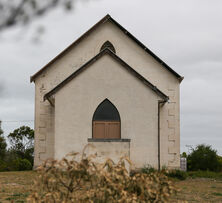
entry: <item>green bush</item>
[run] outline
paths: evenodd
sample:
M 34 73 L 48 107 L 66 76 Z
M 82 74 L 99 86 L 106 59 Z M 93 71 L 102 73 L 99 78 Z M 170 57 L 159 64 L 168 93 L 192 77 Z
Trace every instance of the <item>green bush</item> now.
M 0 158 L 0 170 L 1 172 L 6 171 L 19 171 L 28 170 L 32 170 L 32 165 L 29 160 L 20 158 L 18 158 L 16 154 L 9 151 L 6 154 L 5 159 L 1 160 Z
M 205 171 L 204 171 L 189 171 L 188 174 L 189 177 L 194 178 L 207 178 L 218 179 L 222 180 L 222 172 Z
M 0 172 L 7 171 L 8 170 L 7 163 L 5 161 L 1 160 L 0 161 Z
M 210 145 L 206 145 L 202 144 L 200 145 L 199 145 L 194 149 L 192 150 L 191 154 L 189 154 L 187 158 L 188 170 L 191 171 L 195 171 L 199 170 L 208 171 L 206 170 L 213 171 L 221 171 L 222 167 L 222 166 L 218 157 L 217 152 L 217 151 L 212 149 Z
M 145 165 L 142 169 L 141 167 L 141 172 L 147 174 L 153 173 L 158 171 L 153 167 L 149 165 Z
M 169 170 L 165 167 L 161 167 L 163 168 L 159 172 L 164 174 L 168 177 L 175 178 L 181 180 L 185 180 L 188 176 L 189 175 L 185 172 L 180 170 Z M 146 165 L 138 171 L 132 171 L 131 174 L 133 175 L 138 172 L 148 174 L 156 173 L 158 170 L 153 167 L 149 165 Z
M 177 169 L 178 170 L 171 170 L 165 173 L 166 175 L 166 176 L 179 179 L 180 180 L 185 180 L 188 176 L 187 172 L 182 171 Z
M 12 166 L 13 164 L 13 168 L 10 168 L 15 171 L 19 171 L 32 170 L 32 165 L 29 160 L 25 159 L 17 158 L 19 159 L 16 159 L 14 160 Z
M 220 167 L 220 172 L 222 172 L 222 156 L 218 156 L 219 163 Z

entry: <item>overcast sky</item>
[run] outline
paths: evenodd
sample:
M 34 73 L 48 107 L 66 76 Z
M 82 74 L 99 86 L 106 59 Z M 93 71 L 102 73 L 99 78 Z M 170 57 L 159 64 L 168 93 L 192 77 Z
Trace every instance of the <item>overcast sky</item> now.
M 187 151 L 186 145 L 191 145 L 194 147 L 198 144 L 204 143 L 209 144 L 214 148 L 222 155 L 222 0 L 216 0 L 116 0 L 92 0 L 84 3 L 77 3 L 75 9 L 69 14 L 65 14 L 62 9 L 58 9 L 35 21 L 30 26 L 12 28 L 0 34 L 0 118 L 3 122 L 2 126 L 6 136 L 9 132 L 22 125 L 28 125 L 33 127 L 34 113 L 34 83 L 30 84 L 29 80 L 31 76 L 93 25 L 108 13 L 171 67 L 177 72 L 185 78 L 181 84 L 181 151 Z M 36 35 L 36 31 L 39 26 L 44 26 L 45 30 L 37 40 Z

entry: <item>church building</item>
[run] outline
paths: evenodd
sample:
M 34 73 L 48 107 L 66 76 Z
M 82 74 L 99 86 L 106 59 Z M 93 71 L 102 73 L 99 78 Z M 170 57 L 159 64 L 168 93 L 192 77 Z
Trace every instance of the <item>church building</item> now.
M 81 153 L 84 147 L 90 143 L 88 152 L 97 154 L 98 158 L 110 158 L 116 161 L 121 157 L 126 156 L 139 168 L 148 165 L 158 168 L 166 167 L 171 168 L 180 168 L 180 84 L 183 78 L 110 16 L 106 15 L 90 29 L 41 69 L 31 77 L 31 82 L 35 82 L 35 138 L 34 167 L 38 166 L 48 158 L 61 159 L 67 154 L 73 151 Z

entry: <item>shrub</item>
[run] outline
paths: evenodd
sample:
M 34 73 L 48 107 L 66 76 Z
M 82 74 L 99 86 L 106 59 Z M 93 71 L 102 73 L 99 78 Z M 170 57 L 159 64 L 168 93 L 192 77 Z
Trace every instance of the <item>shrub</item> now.
M 189 177 L 194 178 L 209 178 L 222 180 L 222 173 L 220 172 L 221 173 L 210 171 L 189 171 L 188 173 Z
M 165 173 L 166 175 L 166 176 L 179 179 L 180 180 L 185 180 L 188 176 L 187 172 L 182 171 L 177 169 L 178 170 L 171 170 Z
M 7 171 L 7 163 L 5 161 L 1 160 L 0 161 L 0 172 Z
M 32 170 L 32 165 L 29 160 L 25 159 L 19 158 L 17 156 L 14 152 L 10 151 L 7 151 L 4 159 L 2 161 L 0 158 L 0 171 L 19 171 L 28 170 Z
M 145 165 L 142 169 L 141 167 L 141 172 L 144 173 L 148 174 L 153 173 L 158 171 L 153 167 L 149 165 Z
M 199 145 L 194 149 L 192 150 L 191 154 L 189 154 L 187 158 L 188 170 L 193 171 L 201 170 L 220 171 L 222 167 L 218 157 L 217 155 L 217 151 L 212 149 L 211 146 L 202 144 L 203 145 Z
M 164 174 L 168 177 L 175 178 L 181 180 L 185 180 L 188 176 L 189 175 L 185 172 L 177 169 L 178 170 L 168 170 L 167 167 L 162 167 L 161 171 L 159 172 Z M 156 169 L 153 167 L 149 165 L 146 165 L 138 171 L 137 172 L 148 174 L 157 173 L 157 169 Z M 132 171 L 131 173 L 133 176 L 136 172 L 137 171 Z
M 101 164 L 95 162 L 92 157 L 82 157 L 78 162 L 77 154 L 73 154 L 72 159 L 65 158 L 61 161 L 51 160 L 46 161 L 42 166 L 38 168 L 39 177 L 34 188 L 33 193 L 28 197 L 28 202 L 97 202 L 101 203 L 112 202 L 154 202 L 163 202 L 167 200 L 172 193 L 176 191 L 172 184 L 164 174 L 156 172 L 151 174 L 141 173 L 134 173 L 131 177 L 125 166 L 126 161 L 131 162 L 126 159 L 121 159 L 116 165 L 110 158 Z
M 220 172 L 222 172 L 222 156 L 218 156 L 218 159 L 220 167 L 218 168 L 220 168 Z
M 18 171 L 32 170 L 32 165 L 29 160 L 25 159 L 17 158 L 19 159 L 15 159 L 13 162 L 11 168 L 12 166 L 11 170 Z

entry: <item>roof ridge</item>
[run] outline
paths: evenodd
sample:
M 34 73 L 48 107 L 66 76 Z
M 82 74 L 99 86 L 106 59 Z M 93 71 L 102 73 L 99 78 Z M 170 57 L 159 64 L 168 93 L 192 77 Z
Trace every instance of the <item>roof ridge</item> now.
M 88 35 L 101 24 L 107 22 L 105 21 L 109 20 L 115 24 L 121 31 L 134 41 L 149 54 L 155 59 L 164 67 L 173 74 L 177 77 L 180 82 L 183 80 L 183 77 L 181 76 L 163 61 L 157 56 L 141 42 L 128 31 L 116 21 L 111 17 L 112 16 L 108 14 L 105 16 L 99 21 L 95 24 L 87 31 L 76 40 L 59 54 L 48 63 L 42 68 L 32 76 L 30 78 L 30 82 L 34 81 L 37 76 L 42 72 L 50 65 L 59 58 L 63 56 L 71 47 L 79 43 L 82 39 Z
M 98 59 L 106 54 L 108 54 L 114 58 L 125 67 L 136 77 L 142 81 L 145 85 L 149 87 L 161 97 L 165 102 L 169 100 L 169 97 L 166 95 L 160 90 L 145 78 L 129 65 L 113 52 L 109 48 L 105 48 L 95 56 L 88 61 L 75 71 L 69 76 L 60 83 L 55 87 L 43 96 L 45 101 L 47 99 L 55 93 L 65 85 L 77 76 L 82 72 L 90 65 L 96 61 Z

